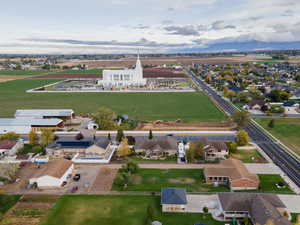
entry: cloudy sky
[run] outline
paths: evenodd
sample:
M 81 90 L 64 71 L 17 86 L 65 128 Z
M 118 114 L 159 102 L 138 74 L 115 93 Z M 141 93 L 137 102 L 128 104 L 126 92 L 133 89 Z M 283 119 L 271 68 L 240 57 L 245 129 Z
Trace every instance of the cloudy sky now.
M 10 0 L 1 2 L 0 53 L 58 53 L 62 54 L 115 53 L 125 53 L 136 52 L 138 48 L 144 53 L 176 52 L 181 49 L 204 49 L 215 44 L 234 42 L 238 43 L 254 41 L 275 42 L 291 42 L 300 41 L 300 0 L 53 0 L 49 1 L 39 0 Z

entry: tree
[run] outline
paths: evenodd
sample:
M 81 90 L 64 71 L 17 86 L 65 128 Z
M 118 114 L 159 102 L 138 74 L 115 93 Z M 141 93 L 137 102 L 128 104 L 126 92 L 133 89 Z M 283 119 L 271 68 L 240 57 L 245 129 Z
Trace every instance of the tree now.
M 237 133 L 237 142 L 238 146 L 243 146 L 247 145 L 249 141 L 249 137 L 247 132 L 244 130 L 239 130 Z
M 37 133 L 33 130 L 31 130 L 29 134 L 29 144 L 32 145 L 37 145 L 38 143 L 38 138 L 39 140 Z
M 92 117 L 95 123 L 98 124 L 99 128 L 100 128 L 103 130 L 108 130 L 115 129 L 117 125 L 115 121 L 113 120 L 116 116 L 116 114 L 110 109 L 106 107 L 100 107 L 97 112 L 92 115 Z
M 186 152 L 186 156 L 188 163 L 193 163 L 195 160 L 195 150 L 191 148 L 189 148 Z
M 237 143 L 235 142 L 231 142 L 227 143 L 227 144 L 229 151 L 229 153 L 235 153 L 237 150 Z
M 52 141 L 53 143 L 54 138 L 54 134 L 52 130 L 48 129 L 42 129 L 41 132 L 41 142 L 42 146 L 46 146 L 50 144 Z
M 128 144 L 128 140 L 127 138 L 123 138 L 118 148 L 118 151 L 119 155 L 124 156 L 126 156 L 130 154 L 130 149 Z
M 203 212 L 207 214 L 209 211 L 210 210 L 206 207 L 203 207 Z
M 20 167 L 19 164 L 13 163 L 9 163 L 7 164 L 3 164 L 1 168 L 1 172 L 3 176 L 7 179 L 11 181 L 12 180 L 14 179 L 16 174 Z
M 274 119 L 271 119 L 268 124 L 268 127 L 272 129 L 273 127 L 274 129 L 275 123 Z
M 123 130 L 122 129 L 118 129 L 116 139 L 118 142 L 121 142 L 124 137 L 125 137 L 124 134 Z
M 111 134 L 109 132 L 107 137 L 110 142 L 111 140 Z
M 243 219 L 243 221 L 244 225 L 251 225 L 250 222 L 248 215 L 247 217 L 246 215 Z
M 15 141 L 19 139 L 20 135 L 19 135 L 14 132 L 9 132 L 0 136 L 0 140 L 10 140 Z
M 248 124 L 250 120 L 250 114 L 246 111 L 239 111 L 235 112 L 232 116 L 232 120 L 237 124 L 237 128 L 240 129 L 241 129 L 245 128 Z
M 138 172 L 139 168 L 138 164 L 135 162 L 131 161 L 127 163 L 126 166 L 127 171 L 131 174 L 134 174 Z
M 151 131 L 150 129 L 148 139 L 151 139 L 149 140 L 153 139 L 152 129 Z
M 147 215 L 151 222 L 154 220 L 154 210 L 152 206 L 153 205 L 148 205 L 147 211 Z
M 204 160 L 205 158 L 205 153 L 203 143 L 200 141 L 196 141 L 198 142 L 191 143 L 189 149 L 192 149 L 193 151 L 194 159 L 199 159 Z
M 76 140 L 82 140 L 84 137 L 82 133 L 80 133 L 82 132 L 78 133 L 75 137 Z
M 130 174 L 129 174 L 126 172 L 121 172 L 116 178 L 114 182 L 117 186 L 124 188 L 127 188 L 130 181 L 131 181 L 131 177 Z
M 236 98 L 236 92 L 232 91 L 233 90 L 228 90 L 225 96 L 226 97 L 230 99 L 231 102 L 235 96 Z

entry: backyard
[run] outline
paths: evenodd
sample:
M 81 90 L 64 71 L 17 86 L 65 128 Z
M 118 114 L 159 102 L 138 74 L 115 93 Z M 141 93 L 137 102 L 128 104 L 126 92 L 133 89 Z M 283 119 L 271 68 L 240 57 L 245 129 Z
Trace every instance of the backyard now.
M 274 126 L 273 128 L 269 128 L 268 126 L 270 119 L 257 119 L 257 122 L 261 125 L 267 130 L 281 141 L 286 145 L 292 149 L 296 154 L 300 155 L 300 119 L 291 119 L 286 118 L 282 119 L 275 119 Z
M 139 169 L 137 174 L 133 174 L 131 178 L 131 182 L 126 189 L 119 187 L 115 182 L 113 185 L 113 190 L 126 191 L 131 191 L 160 192 L 161 188 L 171 187 L 175 187 L 186 188 L 188 192 L 225 192 L 230 190 L 224 186 L 215 187 L 209 184 L 205 184 L 204 177 L 202 169 Z
M 75 110 L 76 114 L 85 113 L 93 113 L 101 106 L 105 106 L 109 107 L 119 114 L 129 114 L 130 118 L 141 120 L 175 120 L 180 119 L 187 122 L 203 121 L 208 122 L 213 122 L 226 120 L 226 116 L 214 106 L 207 96 L 200 92 L 188 93 L 25 93 L 26 90 L 38 87 L 59 81 L 59 79 L 26 79 L 20 80 L 9 81 L 5 83 L 0 83 L 0 101 L 2 104 L 0 113 L 0 117 L 12 117 L 16 109 L 49 108 L 70 108 Z
M 230 157 L 233 158 L 241 160 L 244 163 L 267 163 L 267 160 L 263 158 L 263 156 L 256 150 L 237 150 L 234 152 L 230 153 Z
M 135 225 L 139 225 L 146 224 L 147 214 L 148 216 L 147 210 L 150 206 L 153 210 L 153 220 L 161 221 L 163 225 L 172 225 L 176 224 L 185 225 L 193 225 L 194 223 L 201 222 L 207 225 L 223 225 L 224 223 L 213 220 L 209 214 L 191 213 L 162 213 L 160 205 L 160 196 L 128 196 L 124 195 L 114 196 L 107 195 L 103 196 L 99 195 L 95 196 L 90 195 L 88 196 L 82 195 L 80 196 L 64 196 L 59 199 L 56 205 L 52 208 L 47 219 L 40 225 L 91 225 L 114 225 L 118 224 Z

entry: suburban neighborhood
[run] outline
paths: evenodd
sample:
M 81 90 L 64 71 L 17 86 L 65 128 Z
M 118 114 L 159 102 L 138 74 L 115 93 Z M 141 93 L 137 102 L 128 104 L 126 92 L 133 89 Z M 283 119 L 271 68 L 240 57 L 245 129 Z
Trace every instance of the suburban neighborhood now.
M 41 1 L 11 1 L 3 2 L 0 17 L 3 22 L 0 38 L 0 225 L 292 225 L 300 225 L 300 11 L 300 3 L 294 0 L 250 1 L 193 0 L 135 1 L 96 1 L 90 0 L 69 2 L 65 0 Z

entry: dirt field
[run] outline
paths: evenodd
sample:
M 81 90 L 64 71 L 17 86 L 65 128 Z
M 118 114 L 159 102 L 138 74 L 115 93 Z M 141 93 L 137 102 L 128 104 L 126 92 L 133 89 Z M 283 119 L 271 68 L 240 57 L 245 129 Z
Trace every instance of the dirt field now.
M 95 79 L 99 78 L 98 79 L 102 77 L 102 74 L 61 74 L 57 73 L 59 74 L 50 74 L 35 76 L 31 78 L 35 79 L 33 78 L 42 79 L 40 78 L 45 79 L 75 79 L 82 78 Z
M 110 191 L 115 177 L 117 173 L 117 169 L 110 168 L 106 167 L 101 167 L 94 183 L 90 190 L 90 192 L 95 193 L 105 191 Z
M 185 123 L 178 121 L 156 121 L 152 122 L 146 123 L 142 123 L 135 129 L 140 130 L 231 130 L 235 128 L 234 124 L 233 124 L 229 122 L 209 122 L 189 123 Z
M 1 75 L 0 78 L 0 83 L 3 82 L 5 82 L 13 80 L 22 79 L 29 78 L 32 76 L 19 76 L 21 75 L 15 76 L 9 76 Z
M 1 221 L 1 225 L 36 225 L 40 224 L 41 220 L 47 215 L 49 210 L 50 210 L 56 201 L 58 197 L 57 196 L 41 195 L 25 195 L 27 196 L 22 196 L 18 203 L 5 214 L 3 220 Z
M 244 62 L 254 61 L 262 57 L 256 57 L 237 55 L 238 56 L 224 57 L 193 57 L 189 56 L 167 57 L 163 57 L 141 58 L 142 64 L 145 65 L 154 65 L 173 64 L 180 65 L 203 64 L 234 64 Z M 136 60 L 135 56 L 130 58 L 125 58 L 117 60 L 99 60 L 87 61 L 65 62 L 58 65 L 62 66 L 64 65 L 71 66 L 81 64 L 85 64 L 89 66 L 89 68 L 113 67 L 129 67 L 135 64 Z M 265 56 L 261 58 L 269 58 Z

